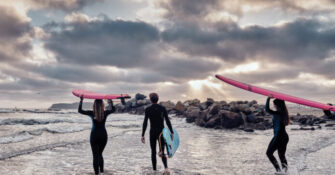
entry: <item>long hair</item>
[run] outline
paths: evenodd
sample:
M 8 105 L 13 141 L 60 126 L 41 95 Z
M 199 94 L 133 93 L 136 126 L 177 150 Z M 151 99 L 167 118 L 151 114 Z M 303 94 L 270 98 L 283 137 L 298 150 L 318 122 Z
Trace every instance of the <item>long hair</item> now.
M 278 112 L 280 113 L 281 119 L 285 125 L 289 125 L 290 123 L 290 121 L 287 108 L 285 102 L 285 101 L 277 99 L 276 100 L 275 98 L 274 103 L 277 107 Z
M 101 100 L 95 100 L 94 103 L 93 108 L 94 120 L 96 120 L 100 122 L 104 120 L 104 111 L 105 107 L 103 101 Z

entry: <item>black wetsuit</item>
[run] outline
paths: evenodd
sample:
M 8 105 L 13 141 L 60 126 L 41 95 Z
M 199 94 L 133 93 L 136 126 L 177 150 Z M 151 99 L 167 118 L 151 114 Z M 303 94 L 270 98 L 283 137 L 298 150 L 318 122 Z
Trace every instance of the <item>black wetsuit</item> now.
M 158 104 L 152 104 L 150 107 L 146 108 L 145 112 L 145 116 L 143 124 L 142 134 L 142 138 L 144 136 L 147 126 L 147 122 L 149 118 L 150 122 L 150 136 L 151 156 L 153 168 L 155 171 L 156 169 L 156 161 L 157 163 L 156 156 L 156 145 L 160 135 L 161 134 L 164 127 L 164 118 L 171 133 L 173 133 L 173 132 L 170 120 L 169 121 L 168 115 L 166 109 L 162 106 Z M 163 138 L 162 137 L 160 145 L 162 146 L 161 151 L 162 149 L 162 154 L 164 155 L 164 149 L 165 143 Z M 162 155 L 162 160 L 165 168 L 167 168 L 167 161 L 166 157 Z
M 78 112 L 82 114 L 87 115 L 92 119 L 92 128 L 90 138 L 90 143 L 93 155 L 93 166 L 95 173 L 95 174 L 99 174 L 99 168 L 101 173 L 102 172 L 104 171 L 104 160 L 102 154 L 103 151 L 107 143 L 107 132 L 105 127 L 105 123 L 108 115 L 114 112 L 115 110 L 114 106 L 113 105 L 112 110 L 107 110 L 105 111 L 104 120 L 100 122 L 99 122 L 95 120 L 94 119 L 93 111 L 88 111 L 82 110 L 82 102 L 80 102 L 78 110 Z
M 266 112 L 267 112 L 273 115 L 273 120 L 274 136 L 269 145 L 266 153 L 269 159 L 278 172 L 280 169 L 279 165 L 276 159 L 273 155 L 273 153 L 277 150 L 278 150 L 278 154 L 283 168 L 287 168 L 287 161 L 285 155 L 286 149 L 289 139 L 288 135 L 285 128 L 285 124 L 280 115 L 282 115 L 277 111 L 272 111 L 269 107 L 270 98 L 268 98 L 266 104 Z
M 332 112 L 328 110 L 325 110 L 323 111 L 326 116 L 330 119 L 335 119 L 335 112 Z

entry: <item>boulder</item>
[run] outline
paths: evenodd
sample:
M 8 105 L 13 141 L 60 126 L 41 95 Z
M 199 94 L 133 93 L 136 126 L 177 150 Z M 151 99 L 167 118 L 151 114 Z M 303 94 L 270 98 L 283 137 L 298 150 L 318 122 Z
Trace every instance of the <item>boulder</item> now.
M 255 119 L 254 123 L 259 123 L 264 122 L 264 118 L 262 117 L 255 117 Z
M 249 113 L 250 115 L 251 111 L 248 105 L 249 104 L 241 103 L 243 102 L 235 104 L 230 105 L 230 111 L 240 113 L 238 112 L 242 112 L 248 115 Z
M 199 107 L 200 105 L 200 100 L 196 99 L 192 99 L 194 100 L 188 100 L 184 102 L 184 104 L 186 107 L 191 106 Z
M 232 101 L 227 105 L 232 106 L 233 106 L 237 104 L 237 102 L 233 101 Z
M 142 94 L 138 93 L 135 95 L 136 102 L 138 100 L 142 100 L 146 98 L 146 96 Z
M 179 101 L 178 101 L 174 108 L 177 112 L 182 113 L 184 113 L 186 109 L 185 105 L 181 102 Z
M 200 111 L 199 115 L 195 120 L 196 125 L 203 127 L 204 127 L 206 123 L 205 120 L 206 117 L 208 113 L 208 110 L 202 110 L 204 111 Z
M 247 106 L 251 107 L 255 105 L 256 103 L 257 105 L 257 101 L 255 100 L 253 100 L 247 104 L 249 105 Z
M 335 124 L 333 123 L 328 123 L 330 124 L 326 124 L 325 127 L 331 127 L 335 126 Z
M 254 113 L 255 116 L 265 116 L 267 114 L 264 109 L 265 108 L 256 108 L 256 111 Z
M 206 128 L 213 128 L 217 126 L 221 126 L 221 116 L 218 114 L 214 115 L 210 118 L 211 119 L 207 121 L 205 125 Z
M 313 124 L 322 124 L 328 122 L 324 119 L 318 118 L 314 118 L 313 120 Z
M 220 101 L 219 103 L 223 106 L 227 105 L 229 104 L 225 101 Z
M 317 116 L 309 115 L 302 115 L 298 116 L 295 116 L 292 120 L 297 122 L 302 125 L 311 125 L 311 126 L 315 124 L 316 123 L 323 122 L 325 122 L 320 120 L 322 119 L 315 117 Z
M 261 108 L 259 104 L 254 104 L 250 107 L 254 107 L 256 109 Z M 263 107 L 263 109 L 264 109 L 264 108 Z
M 243 130 L 246 132 L 254 132 L 254 129 L 250 128 L 244 128 Z
M 185 113 L 186 119 L 187 122 L 190 123 L 195 122 L 195 119 L 199 116 L 200 110 L 198 107 L 191 106 L 189 107 L 188 107 Z
M 246 118 L 248 119 L 246 119 L 248 123 L 256 123 L 256 118 L 254 114 L 249 114 L 249 116 L 248 114 Z
M 175 110 L 173 109 L 169 111 L 168 112 L 169 115 L 177 114 L 179 113 Z
M 300 130 L 310 130 L 314 131 L 316 129 L 313 127 L 300 127 Z
M 126 108 L 132 108 L 133 104 L 135 103 L 134 107 L 135 105 L 136 107 L 136 99 L 135 98 L 128 100 L 126 103 Z
M 250 112 L 253 113 L 257 112 L 255 107 L 251 106 L 253 107 L 249 107 Z
M 214 115 L 218 114 L 220 110 L 221 107 L 222 106 L 216 103 L 212 104 L 211 106 L 209 106 L 208 110 L 209 108 L 209 114 Z
M 170 101 L 165 101 L 167 102 L 160 102 L 159 104 L 165 107 L 167 111 L 170 111 L 175 108 L 175 104 L 174 103 Z
M 199 106 L 201 110 L 205 110 L 209 107 L 208 106 L 206 102 L 200 103 L 200 106 Z
M 147 100 L 145 99 L 141 100 L 137 100 L 136 103 L 137 106 L 143 106 L 147 104 Z
M 206 102 L 205 102 L 207 106 L 207 107 L 212 105 L 214 102 L 215 101 L 211 98 L 207 98 Z
M 135 114 L 140 115 L 144 115 L 145 113 L 145 106 L 139 106 L 141 107 L 137 107 L 135 111 Z
M 128 113 L 131 114 L 136 114 L 136 110 L 137 109 L 133 108 L 129 110 Z
M 136 108 L 137 106 L 136 100 L 135 102 L 134 100 L 131 104 L 131 108 Z
M 238 105 L 238 108 L 239 112 L 242 112 L 246 114 L 247 115 L 248 115 L 252 112 L 251 111 L 248 105 L 248 104 L 242 104 Z
M 272 128 L 273 128 L 273 126 L 272 119 L 269 119 L 265 120 L 264 118 L 264 122 L 260 123 L 257 124 L 261 124 L 264 125 L 267 129 Z
M 222 118 L 222 127 L 227 128 L 236 128 L 243 124 L 244 123 L 243 120 L 242 116 L 240 114 L 224 110 L 222 110 L 221 109 L 220 114 Z
M 124 112 L 124 111 L 126 108 L 126 106 L 121 104 L 116 104 L 115 106 L 114 104 L 115 110 L 118 114 L 119 113 Z
M 223 105 L 222 108 L 224 110 L 229 110 L 230 108 L 230 106 L 228 105 Z

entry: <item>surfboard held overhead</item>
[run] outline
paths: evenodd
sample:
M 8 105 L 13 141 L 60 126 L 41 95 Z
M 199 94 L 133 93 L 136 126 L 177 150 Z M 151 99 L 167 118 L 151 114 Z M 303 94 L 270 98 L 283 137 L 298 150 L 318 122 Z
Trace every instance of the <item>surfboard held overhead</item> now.
M 324 110 L 335 111 L 335 110 L 334 106 L 332 106 L 318 102 L 309 100 L 302 98 L 274 91 L 273 91 L 255 86 L 241 82 L 224 77 L 220 75 L 215 75 L 215 77 L 222 81 L 227 83 L 233 86 L 252 92 L 266 96 L 270 96 L 271 93 L 274 98 L 275 98 L 290 102 L 299 104 L 316 108 L 322 109 Z
M 78 97 L 82 97 L 88 99 L 120 99 L 122 100 L 132 98 L 127 94 L 107 94 L 97 93 L 81 89 L 77 89 L 72 91 L 73 95 L 77 96 Z

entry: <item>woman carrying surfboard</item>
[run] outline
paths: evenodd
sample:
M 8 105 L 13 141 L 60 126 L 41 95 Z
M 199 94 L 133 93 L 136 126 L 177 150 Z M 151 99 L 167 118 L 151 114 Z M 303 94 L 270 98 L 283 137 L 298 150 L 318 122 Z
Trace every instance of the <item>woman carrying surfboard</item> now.
M 95 174 L 99 174 L 99 172 L 103 173 L 104 171 L 104 161 L 102 153 L 107 143 L 107 132 L 105 127 L 105 123 L 108 115 L 114 112 L 115 108 L 111 100 L 109 100 L 109 104 L 111 107 L 111 109 L 105 111 L 104 103 L 103 100 L 99 99 L 95 100 L 94 103 L 93 107 L 93 111 L 86 111 L 82 109 L 83 98 L 81 95 L 80 100 L 79 106 L 78 108 L 78 112 L 82 114 L 87 115 L 92 119 L 92 124 L 93 124 L 90 137 L 90 143 L 93 155 L 93 166 Z
M 164 174 L 168 174 L 169 172 L 167 164 L 167 159 L 164 153 L 165 142 L 164 139 L 159 139 L 164 127 L 164 118 L 171 133 L 172 141 L 173 139 L 173 131 L 170 120 L 169 120 L 167 112 L 165 108 L 157 103 L 159 98 L 157 94 L 152 92 L 149 96 L 152 105 L 145 110 L 145 116 L 143 124 L 142 132 L 142 136 L 141 140 L 144 145 L 145 141 L 145 137 L 144 137 L 147 126 L 148 118 L 150 121 L 150 137 L 151 157 L 153 169 L 153 170 L 157 170 L 156 165 L 157 162 L 156 157 L 156 149 L 157 141 L 160 141 L 160 145 L 162 146 L 160 154 L 163 163 L 165 168 Z
M 272 117 L 273 122 L 274 136 L 271 141 L 269 145 L 266 153 L 269 159 L 275 168 L 277 172 L 281 172 L 281 169 L 276 159 L 273 155 L 273 153 L 277 150 L 281 162 L 282 168 L 286 173 L 288 168 L 286 157 L 285 158 L 286 148 L 289 141 L 289 138 L 285 128 L 289 123 L 289 117 L 287 109 L 284 101 L 283 100 L 275 99 L 273 102 L 276 109 L 276 111 L 271 110 L 269 106 L 270 106 L 270 99 L 274 97 L 270 94 L 266 102 L 266 112 L 267 112 L 273 115 L 273 119 Z

